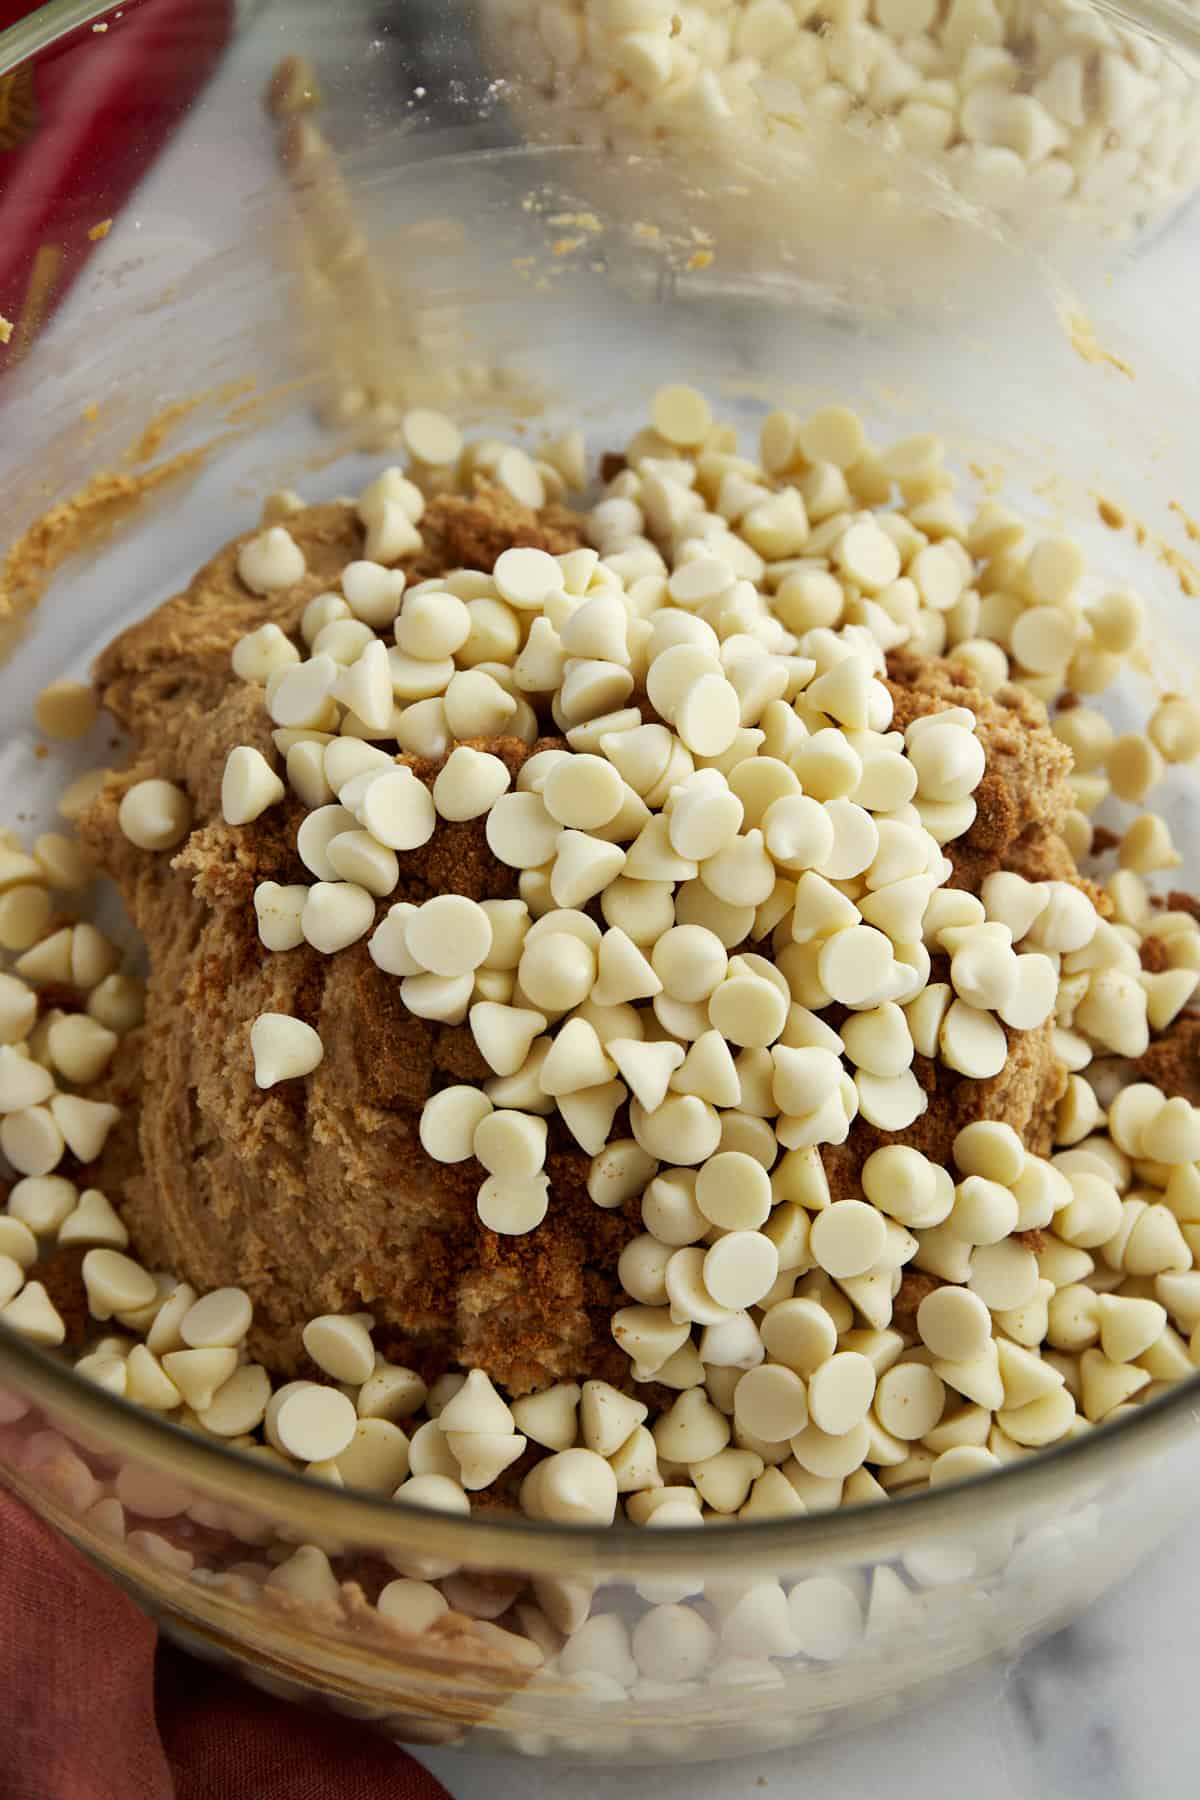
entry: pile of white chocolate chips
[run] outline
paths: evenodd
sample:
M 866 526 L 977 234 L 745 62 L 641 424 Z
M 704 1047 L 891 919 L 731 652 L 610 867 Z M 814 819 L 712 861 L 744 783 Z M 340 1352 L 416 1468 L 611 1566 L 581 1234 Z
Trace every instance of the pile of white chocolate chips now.
M 517 110 L 579 142 L 635 154 L 673 143 L 706 168 L 736 170 L 738 155 L 779 128 L 786 138 L 846 126 L 877 138 L 885 155 L 934 164 L 967 200 L 1002 210 L 1027 229 L 1046 219 L 1122 236 L 1178 204 L 1194 186 L 1200 167 L 1200 145 L 1190 98 L 1195 71 L 1142 31 L 1073 0 L 482 0 L 481 17 L 490 68 L 508 79 Z
M 1088 699 L 1140 664 L 1141 605 L 1130 592 L 1087 593 L 1080 549 L 1058 534 L 1035 539 L 994 500 L 965 516 L 933 436 L 874 449 L 850 411 L 770 415 L 752 461 L 692 388 L 665 388 L 585 522 L 592 549 L 507 549 L 490 573 L 465 569 L 411 586 L 391 565 L 418 548 L 426 492 L 486 475 L 530 506 L 585 486 L 582 440 L 572 433 L 536 459 L 490 440 L 465 450 L 448 420 L 410 415 L 408 472 L 389 467 L 360 496 L 367 555 L 307 607 L 298 643 L 267 623 L 236 646 L 236 675 L 262 686 L 281 769 L 247 746 L 231 750 L 222 787 L 225 820 L 247 826 L 293 791 L 307 810 L 296 841 L 310 884 L 260 887 L 254 899 L 264 956 L 307 943 L 331 957 L 361 938 L 417 1017 L 468 1026 L 494 1077 L 439 1090 L 423 1109 L 421 1143 L 440 1162 L 479 1161 L 479 1218 L 495 1233 L 535 1233 L 556 1201 L 544 1169 L 548 1117 L 557 1112 L 590 1160 L 590 1197 L 606 1209 L 640 1196 L 641 1230 L 623 1250 L 613 1335 L 630 1360 L 625 1392 L 596 1379 L 506 1400 L 481 1368 L 426 1383 L 375 1353 L 369 1314 L 312 1319 L 303 1344 L 329 1382 L 274 1380 L 245 1350 L 252 1305 L 236 1287 L 206 1294 L 136 1263 L 110 1200 L 53 1172 L 66 1151 L 89 1163 L 116 1114 L 85 1093 L 140 1012 L 138 987 L 93 925 L 50 926 L 49 889 L 82 888 L 89 873 L 69 837 L 0 845 L 0 941 L 18 955 L 0 982 L 0 1148 L 17 1175 L 0 1228 L 0 1317 L 44 1346 L 65 1339 L 36 1260 L 52 1244 L 89 1245 L 82 1272 L 100 1336 L 76 1367 L 86 1377 L 179 1423 L 331 1481 L 461 1513 L 491 1484 L 535 1519 L 652 1525 L 797 1514 L 955 1481 L 1123 1416 L 1200 1362 L 1200 1111 L 1129 1073 L 1200 981 L 1200 933 L 1191 912 L 1154 905 L 1143 877 L 1178 864 L 1164 820 L 1139 810 L 1104 889 L 991 872 L 978 895 L 951 887 L 955 840 L 971 827 L 986 757 L 972 710 L 948 705 L 893 731 L 886 653 L 947 654 L 986 696 L 1010 681 L 1047 703 L 1071 691 L 1053 729 L 1074 755 L 1070 850 L 1087 856 L 1093 810 L 1110 795 L 1139 806 L 1168 765 L 1200 755 L 1200 709 L 1180 697 L 1159 698 L 1145 732 L 1118 736 Z M 961 1129 L 946 1168 L 904 1142 L 928 1104 L 915 1054 L 979 1081 L 1004 1068 L 1009 1038 L 1050 1022 L 1064 1081 L 1053 1157 L 1030 1155 L 1008 1122 L 980 1120 Z M 480 819 L 514 896 L 480 903 L 458 894 L 376 910 L 397 885 L 397 853 L 419 850 L 446 821 Z M 189 832 L 189 798 L 166 781 L 143 781 L 124 796 L 119 824 L 137 846 L 167 855 Z M 268 1013 L 251 1033 L 258 1085 L 303 1080 L 324 1055 L 315 1029 Z M 238 558 L 245 585 L 268 595 L 305 574 L 282 499 Z M 831 1192 L 821 1158 L 862 1120 L 896 1137 L 866 1159 L 859 1192 Z M 526 759 L 514 786 L 504 760 L 461 740 L 539 737 L 539 711 L 565 742 Z M 42 721 L 67 735 L 90 718 L 88 696 L 62 685 L 42 696 Z M 931 1277 L 908 1336 L 893 1327 L 893 1299 L 908 1269 Z M 39 1007 L 39 985 L 70 981 L 87 993 L 84 1012 Z M 406 1582 L 391 1601 L 400 1617 L 444 1604 Z M 430 789 L 397 754 L 446 758 Z M 278 1579 L 311 1588 L 315 1552 Z M 68 816 L 96 787 L 90 775 L 66 797 Z

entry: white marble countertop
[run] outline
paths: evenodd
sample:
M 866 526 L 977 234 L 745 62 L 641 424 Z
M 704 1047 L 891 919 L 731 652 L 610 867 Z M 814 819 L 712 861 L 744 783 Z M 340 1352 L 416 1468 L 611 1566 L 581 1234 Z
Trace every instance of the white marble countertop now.
M 1185 1800 L 1200 1792 L 1196 1724 L 1190 1708 L 1200 1671 L 1200 1528 L 1194 1538 L 1176 1540 L 1153 1555 L 1139 1572 L 1072 1626 L 1016 1661 L 966 1683 L 949 1702 L 901 1716 L 856 1737 L 834 1739 L 759 1759 L 640 1772 L 436 1751 L 418 1753 L 456 1800 L 622 1800 L 649 1790 L 660 1800 L 758 1800 L 763 1794 L 837 1795 L 837 1800 L 962 1800 Z M 219 120 L 223 182 L 194 193 L 176 214 L 193 253 L 219 248 L 229 191 L 250 192 L 268 177 L 272 137 L 254 100 L 275 60 L 288 49 L 330 48 L 334 9 L 326 0 L 303 0 L 259 13 L 205 97 L 204 139 L 212 143 L 214 113 Z M 195 169 L 194 121 L 179 135 L 99 254 L 106 261 L 123 255 L 122 234 L 141 230 L 145 217 L 162 219 L 161 193 L 179 193 L 180 171 Z

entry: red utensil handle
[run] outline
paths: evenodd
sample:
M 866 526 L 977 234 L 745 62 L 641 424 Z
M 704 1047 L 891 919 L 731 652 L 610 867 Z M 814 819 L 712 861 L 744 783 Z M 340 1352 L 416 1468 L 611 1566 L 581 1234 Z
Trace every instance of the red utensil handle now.
M 0 314 L 12 327 L 0 328 L 0 368 L 26 350 L 213 71 L 232 35 L 236 0 L 132 0 L 24 62 L 0 80 Z M 11 25 L 31 8 L 0 0 L 0 26 Z

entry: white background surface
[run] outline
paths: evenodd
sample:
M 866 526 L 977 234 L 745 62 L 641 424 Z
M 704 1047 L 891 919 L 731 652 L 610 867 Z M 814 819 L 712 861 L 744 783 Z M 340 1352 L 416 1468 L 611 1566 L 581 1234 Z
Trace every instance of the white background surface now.
M 608 1772 L 593 1766 L 470 1757 L 441 1751 L 420 1754 L 457 1800 L 627 1800 L 630 1795 L 653 1794 L 659 1800 L 757 1800 L 764 1794 L 836 1795 L 838 1800 L 963 1800 L 1183 1800 L 1200 1792 L 1196 1696 L 1200 1670 L 1200 1517 L 1195 1535 L 1161 1549 L 1136 1575 L 1074 1626 L 1015 1663 L 972 1681 L 948 1704 L 897 1718 L 855 1738 L 832 1740 L 756 1761 Z M 330 54 L 333 6 L 309 0 L 284 20 L 271 8 L 259 16 L 206 96 L 204 142 L 221 142 L 220 178 L 180 195 L 181 170 L 195 175 L 194 125 L 181 135 L 103 247 L 98 261 L 117 260 L 133 246 L 151 247 L 138 233 L 147 214 L 162 222 L 162 192 L 176 194 L 178 230 L 171 243 L 187 259 L 221 248 L 230 196 L 254 191 L 271 170 L 271 138 L 255 100 L 269 69 L 283 51 L 304 46 L 307 28 Z

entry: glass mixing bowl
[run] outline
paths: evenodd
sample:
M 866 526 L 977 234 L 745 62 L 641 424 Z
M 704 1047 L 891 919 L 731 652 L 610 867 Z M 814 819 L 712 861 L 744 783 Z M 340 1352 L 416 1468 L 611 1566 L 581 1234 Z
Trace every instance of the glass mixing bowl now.
M 21 545 L 0 576 L 3 823 L 45 830 L 65 781 L 115 750 L 106 724 L 76 747 L 40 754 L 31 697 L 53 676 L 82 673 L 112 633 L 177 589 L 220 542 L 251 525 L 265 494 L 299 487 L 309 499 L 354 489 L 385 456 L 404 408 L 431 402 L 475 425 L 549 435 L 578 424 L 591 451 L 619 446 L 662 380 L 695 380 L 746 435 L 774 408 L 842 401 L 858 409 L 874 437 L 938 431 L 966 480 L 1002 492 L 1026 517 L 1067 524 L 1107 582 L 1144 593 L 1153 625 L 1147 681 L 1187 690 L 1199 635 L 1190 484 L 1200 457 L 1200 237 L 1176 211 L 1185 199 L 1200 116 L 1191 82 L 1200 33 L 1180 6 L 1101 4 L 963 10 L 981 53 L 1015 45 L 997 94 L 1032 93 L 1049 77 L 1037 59 L 1064 33 L 1086 64 L 1069 145 L 1124 160 L 1086 184 L 1087 206 L 1046 230 L 1050 209 L 1067 201 L 1059 171 L 1014 206 L 1014 166 L 966 155 L 949 168 L 1008 173 L 1002 192 L 965 191 L 946 175 L 955 142 L 899 144 L 874 118 L 893 110 L 881 77 L 866 106 L 802 108 L 741 65 L 732 140 L 646 123 L 628 100 L 621 129 L 596 128 L 608 80 L 604 34 L 661 9 L 590 1 L 601 74 L 573 52 L 579 6 L 275 4 L 235 40 L 53 319 L 0 292 L 18 327 L 0 354 L 0 475 L 6 537 Z M 1191 1512 L 1200 1463 L 1195 1379 L 1137 1401 L 1116 1424 L 953 1487 L 805 1518 L 649 1533 L 624 1524 L 602 1531 L 481 1513 L 470 1520 L 328 1487 L 150 1416 L 0 1326 L 0 1474 L 139 1599 L 178 1641 L 248 1677 L 411 1739 L 606 1760 L 707 1759 L 853 1727 L 931 1695 L 970 1665 L 1013 1651 L 1086 1606 Z M 98 59 L 120 42 L 120 16 L 86 2 L 50 6 L 0 36 L 0 85 L 34 94 L 47 56 Z M 323 89 L 322 109 L 273 124 L 260 105 L 270 71 L 285 54 L 311 57 Z M 423 1631 L 383 1616 L 372 1603 L 396 1572 L 438 1581 L 450 1607 Z M 1161 806 L 1184 853 L 1184 876 L 1200 874 L 1200 807 L 1189 777 L 1172 771 Z M 62 196 L 62 244 L 108 217 L 95 164 L 77 163 Z M 1180 143 L 1160 179 L 1144 166 L 1143 113 L 1161 77 Z M 779 7 L 819 45 L 866 9 Z M 157 78 L 168 82 L 187 43 L 159 39 Z M 1028 106 L 989 131 L 1041 130 Z M 1124 146 L 1121 119 L 1088 111 L 1127 105 L 1138 117 Z M 1133 717 L 1131 692 L 1106 697 L 1115 718 Z M 1048 93 L 1071 109 L 1070 71 Z

